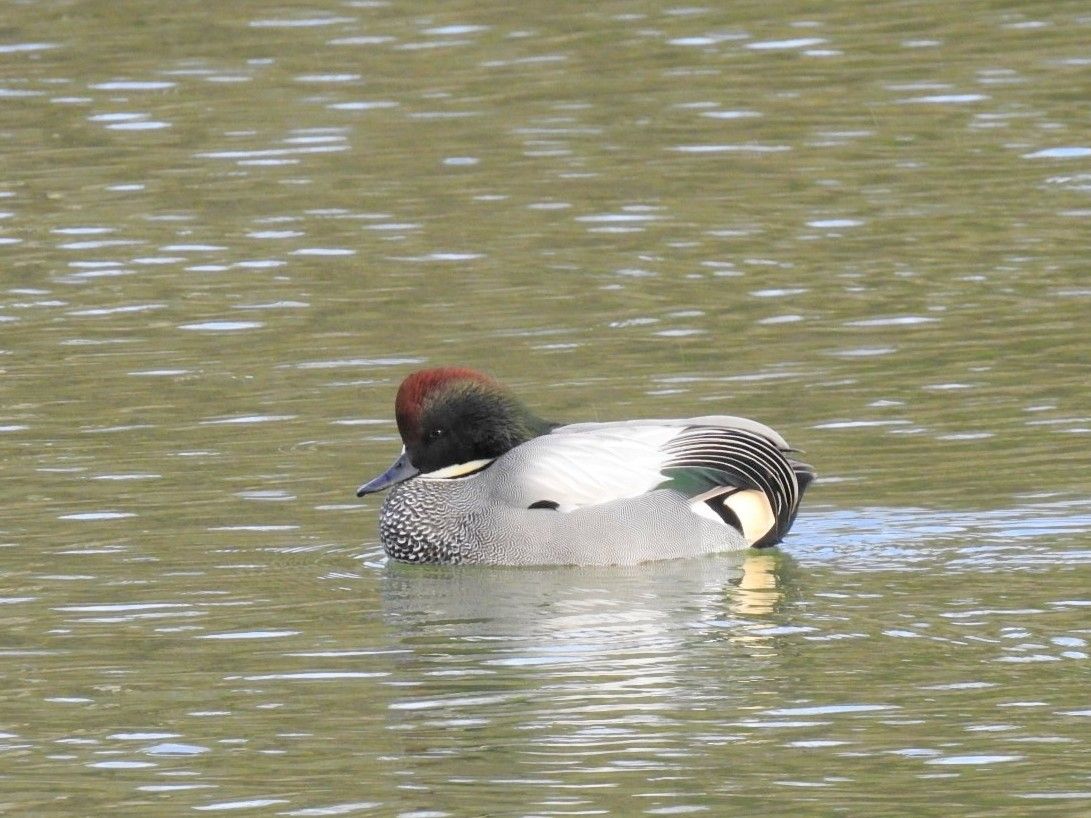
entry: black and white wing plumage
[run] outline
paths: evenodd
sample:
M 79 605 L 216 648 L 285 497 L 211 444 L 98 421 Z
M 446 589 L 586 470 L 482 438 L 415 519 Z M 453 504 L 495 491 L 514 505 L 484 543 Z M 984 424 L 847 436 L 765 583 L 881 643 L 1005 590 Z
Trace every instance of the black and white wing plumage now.
M 728 416 L 710 416 L 685 420 L 652 420 L 567 425 L 531 440 L 504 455 L 486 470 L 494 493 L 508 507 L 565 512 L 608 504 L 620 499 L 635 498 L 662 489 L 675 491 L 687 498 L 692 512 L 713 522 L 735 528 L 753 547 L 779 543 L 793 523 L 803 490 L 815 475 L 811 467 L 788 458 L 791 448 L 777 432 L 755 421 Z
M 685 428 L 662 447 L 666 458 L 661 471 L 669 479 L 665 486 L 678 490 L 705 506 L 724 522 L 737 528 L 754 547 L 772 546 L 781 541 L 794 521 L 803 491 L 814 478 L 814 471 L 809 465 L 789 458 L 787 445 L 750 429 L 700 425 Z

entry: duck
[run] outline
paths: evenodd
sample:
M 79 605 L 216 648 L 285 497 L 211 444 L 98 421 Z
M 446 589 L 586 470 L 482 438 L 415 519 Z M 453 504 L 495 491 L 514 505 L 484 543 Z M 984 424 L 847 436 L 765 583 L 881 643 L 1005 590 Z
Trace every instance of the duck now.
M 541 419 L 492 376 L 467 367 L 443 366 L 414 371 L 401 382 L 394 401 L 395 419 L 403 446 L 392 466 L 357 489 L 358 498 L 388 490 L 379 512 L 379 538 L 390 559 L 408 563 L 513 565 L 623 565 L 772 546 L 781 542 L 794 523 L 802 495 L 817 474 L 776 430 L 754 420 L 725 415 L 562 424 Z

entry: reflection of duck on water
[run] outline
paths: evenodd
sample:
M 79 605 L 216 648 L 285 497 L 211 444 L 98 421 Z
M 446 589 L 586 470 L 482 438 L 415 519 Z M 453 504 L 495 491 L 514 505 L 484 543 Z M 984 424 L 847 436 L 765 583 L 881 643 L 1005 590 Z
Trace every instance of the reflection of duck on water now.
M 749 554 L 744 560 L 742 566 L 742 574 L 735 593 L 731 595 L 729 602 L 731 611 L 739 615 L 755 615 L 772 613 L 777 603 L 783 595 L 779 588 L 776 572 L 777 561 L 772 554 Z
M 784 595 L 780 575 L 790 568 L 791 559 L 782 553 L 735 552 L 695 558 L 615 567 L 551 567 L 514 570 L 505 568 L 432 566 L 410 568 L 389 562 L 383 578 L 383 607 L 385 619 L 406 637 L 435 637 L 439 631 L 450 637 L 470 639 L 482 637 L 509 639 L 528 644 L 541 640 L 555 643 L 595 635 L 611 648 L 613 638 L 654 636 L 659 639 L 676 630 L 692 635 L 694 628 L 732 631 L 773 624 L 767 617 L 775 612 Z

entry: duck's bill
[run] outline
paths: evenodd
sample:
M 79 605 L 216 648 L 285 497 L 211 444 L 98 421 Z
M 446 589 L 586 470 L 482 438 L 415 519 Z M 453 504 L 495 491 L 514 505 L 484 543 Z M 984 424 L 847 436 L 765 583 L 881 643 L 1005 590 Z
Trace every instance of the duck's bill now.
M 356 493 L 357 497 L 362 497 L 368 494 L 375 493 L 407 480 L 420 473 L 418 469 L 412 465 L 404 449 L 401 454 L 387 470 L 377 477 L 359 487 Z

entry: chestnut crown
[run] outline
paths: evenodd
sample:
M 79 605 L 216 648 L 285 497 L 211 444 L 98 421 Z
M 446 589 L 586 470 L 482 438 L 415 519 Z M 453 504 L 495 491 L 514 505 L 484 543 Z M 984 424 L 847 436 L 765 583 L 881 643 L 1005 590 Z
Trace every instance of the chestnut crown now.
M 495 380 L 475 370 L 453 367 L 443 367 L 418 371 L 408 376 L 401 384 L 395 402 L 395 417 L 409 460 L 420 472 L 429 472 L 452 465 L 497 457 L 532 438 L 548 432 L 557 425 L 537 417 Z

